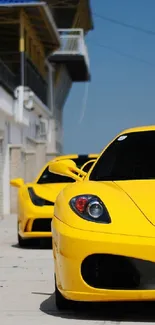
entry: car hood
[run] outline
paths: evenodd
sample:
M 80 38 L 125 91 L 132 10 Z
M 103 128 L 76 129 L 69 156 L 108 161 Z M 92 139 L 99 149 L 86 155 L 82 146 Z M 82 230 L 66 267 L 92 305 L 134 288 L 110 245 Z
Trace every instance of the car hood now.
M 155 180 L 135 180 L 133 181 L 121 181 L 117 182 L 117 184 L 131 199 L 142 212 L 149 221 L 155 226 Z
M 78 182 L 67 187 L 59 194 L 56 206 L 55 207 L 55 216 L 59 218 L 62 216 L 62 221 L 71 226 L 83 230 L 124 235 L 155 237 L 155 204 L 154 200 L 155 186 L 155 181 L 137 182 L 139 181 L 110 182 L 102 182 L 85 181 L 81 182 Z M 79 194 L 90 194 L 97 195 L 104 203 L 108 211 L 112 221 L 110 224 L 101 224 L 84 220 L 73 212 L 69 205 L 70 199 Z
M 45 184 L 37 184 L 33 183 L 35 184 L 29 184 L 28 187 L 32 187 L 36 195 L 40 196 L 40 197 L 52 202 L 55 202 L 56 198 L 59 193 L 64 187 L 68 185 L 67 183 L 63 183 Z

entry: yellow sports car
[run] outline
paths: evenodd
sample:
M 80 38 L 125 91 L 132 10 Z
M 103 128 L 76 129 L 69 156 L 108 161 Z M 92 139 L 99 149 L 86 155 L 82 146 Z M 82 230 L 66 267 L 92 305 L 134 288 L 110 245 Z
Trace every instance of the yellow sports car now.
M 155 146 L 155 126 L 150 126 L 130 129 L 121 133 L 104 149 L 86 175 L 82 178 L 76 174 L 77 168 L 74 162 L 70 160 L 55 162 L 51 163 L 49 170 L 54 173 L 69 176 L 78 181 L 65 187 L 59 194 L 56 200 L 54 210 L 54 216 L 52 224 L 53 238 L 53 251 L 55 270 L 56 286 L 55 290 L 57 308 L 66 308 L 70 306 L 71 301 L 106 301 L 155 300 L 155 156 L 154 152 Z
M 30 183 L 25 184 L 23 179 L 20 178 L 16 179 L 12 179 L 10 182 L 11 185 L 19 188 L 18 193 L 18 220 L 17 224 L 18 240 L 19 245 L 22 247 L 29 245 L 30 241 L 27 239 L 34 238 L 43 238 L 52 236 L 51 229 L 51 221 L 53 216 L 54 204 L 56 198 L 60 190 L 67 185 L 67 183 L 75 181 L 72 178 L 56 175 L 49 172 L 49 167 L 50 161 L 43 167 L 36 179 Z M 53 161 L 59 161 L 65 159 L 73 159 L 76 163 L 79 168 L 83 167 L 84 168 L 83 172 L 88 170 L 94 161 L 98 156 L 97 154 L 90 154 L 88 155 L 70 155 L 60 156 L 56 157 Z

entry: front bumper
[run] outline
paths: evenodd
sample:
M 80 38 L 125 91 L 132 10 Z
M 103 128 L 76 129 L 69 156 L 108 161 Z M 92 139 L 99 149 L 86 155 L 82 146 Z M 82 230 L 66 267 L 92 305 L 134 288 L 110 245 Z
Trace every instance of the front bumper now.
M 21 237 L 26 239 L 31 238 L 48 238 L 52 237 L 51 225 L 53 217 L 53 207 L 51 207 L 51 209 L 45 207 L 45 208 L 40 209 L 39 211 L 35 211 L 31 209 L 27 209 L 27 211 L 24 211 L 24 217 L 22 218 L 19 217 L 18 221 L 19 229 L 19 234 Z
M 83 280 L 83 277 L 81 271 L 81 265 L 85 258 L 94 254 L 109 254 L 139 259 L 146 261 L 154 262 L 152 264 L 154 268 L 153 274 L 155 274 L 155 238 L 140 237 L 121 235 L 115 235 L 104 233 L 98 233 L 80 230 L 70 227 L 60 221 L 54 217 L 52 226 L 53 234 L 53 252 L 55 264 L 56 279 L 58 288 L 62 295 L 68 299 L 78 301 L 120 301 L 143 300 L 155 300 L 155 285 L 149 289 L 134 289 L 130 290 L 122 289 L 112 289 L 96 288 L 91 286 Z
M 52 232 L 46 232 L 40 231 L 36 232 L 38 231 L 32 232 L 25 232 L 19 231 L 19 235 L 24 239 L 37 238 L 52 238 Z

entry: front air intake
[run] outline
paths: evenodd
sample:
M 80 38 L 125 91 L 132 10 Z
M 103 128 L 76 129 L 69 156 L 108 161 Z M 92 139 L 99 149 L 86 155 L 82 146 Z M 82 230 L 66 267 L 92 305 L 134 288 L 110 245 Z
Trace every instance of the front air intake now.
M 94 254 L 85 258 L 81 266 L 81 272 L 83 280 L 90 286 L 95 288 L 117 290 L 147 290 L 151 290 L 155 289 L 155 263 L 134 258 L 127 257 L 123 256 L 106 254 Z

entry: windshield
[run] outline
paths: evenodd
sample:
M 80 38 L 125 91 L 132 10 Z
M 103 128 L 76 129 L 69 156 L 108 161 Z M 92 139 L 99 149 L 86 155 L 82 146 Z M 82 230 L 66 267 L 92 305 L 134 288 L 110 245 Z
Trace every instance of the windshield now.
M 89 178 L 90 180 L 101 181 L 130 180 L 151 179 L 155 179 L 155 131 L 147 131 L 143 132 L 136 132 L 127 134 L 119 137 L 111 143 L 102 155 L 98 161 L 96 165 L 92 171 Z
M 71 178 L 66 176 L 63 176 L 49 172 L 48 167 L 46 167 L 39 179 L 37 183 L 40 184 L 58 183 L 65 183 L 74 182 L 76 181 Z M 78 168 L 80 168 L 88 161 L 93 159 L 91 158 L 90 158 L 86 155 L 82 155 L 77 158 L 73 159 L 72 159 L 76 164 Z

